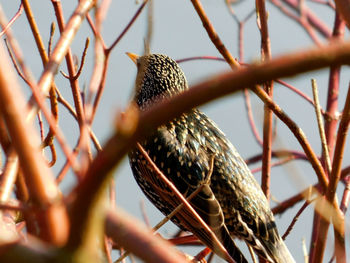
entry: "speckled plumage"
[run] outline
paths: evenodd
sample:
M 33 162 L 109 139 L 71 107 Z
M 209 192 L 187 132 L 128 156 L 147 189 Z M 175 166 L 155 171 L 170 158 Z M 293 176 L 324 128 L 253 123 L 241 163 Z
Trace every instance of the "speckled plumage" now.
M 200 186 L 202 190 L 190 201 L 191 205 L 211 228 L 221 242 L 236 262 L 248 262 L 234 244 L 233 237 L 241 239 L 254 248 L 257 253 L 271 262 L 295 262 L 278 234 L 274 219 L 264 194 L 245 163 L 220 129 L 203 113 L 197 109 L 192 110 L 159 127 L 141 144 L 155 164 L 173 183 L 184 196 L 188 196 Z M 146 56 L 138 57 L 137 62 L 138 70 L 134 98 L 141 111 L 160 100 L 177 94 L 188 88 L 184 74 L 175 61 L 164 55 L 152 54 Z M 135 179 L 145 194 L 160 211 L 167 215 L 181 203 L 171 192 L 157 176 L 142 154 L 135 148 L 129 154 L 130 163 Z M 223 257 L 213 245 L 210 239 L 199 225 L 188 212 L 183 209 L 171 220 L 184 230 L 191 231 L 209 247 Z M 214 165 L 210 176 L 210 170 L 212 160 Z

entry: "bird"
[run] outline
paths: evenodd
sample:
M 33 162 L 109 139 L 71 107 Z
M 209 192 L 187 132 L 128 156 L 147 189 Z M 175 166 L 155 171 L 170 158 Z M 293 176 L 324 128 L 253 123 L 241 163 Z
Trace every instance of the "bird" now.
M 156 166 L 172 183 L 184 197 L 188 197 L 192 192 L 198 191 L 189 202 L 199 215 L 210 228 L 234 261 L 238 263 L 244 263 L 248 261 L 235 243 L 235 238 L 241 239 L 254 250 L 257 255 L 273 263 L 290 263 L 295 262 L 284 242 L 278 232 L 276 224 L 268 202 L 260 186 L 243 160 L 226 136 L 210 118 L 197 108 L 194 108 L 158 127 L 139 143 L 147 154 L 149 158 L 136 146 L 128 154 L 130 166 L 136 182 L 147 197 L 164 215 L 169 215 L 181 202 L 163 181 L 159 178 L 159 174 L 150 163 L 150 159 Z M 153 105 L 177 95 L 187 90 L 188 86 L 184 73 L 176 61 L 164 54 L 148 54 L 141 56 L 131 53 L 126 53 L 137 66 L 137 72 L 134 91 L 131 100 L 136 104 L 140 111 L 145 111 Z M 191 232 L 208 247 L 219 256 L 227 260 L 222 250 L 218 249 L 207 233 L 188 211 L 182 209 L 170 219 L 183 230 Z

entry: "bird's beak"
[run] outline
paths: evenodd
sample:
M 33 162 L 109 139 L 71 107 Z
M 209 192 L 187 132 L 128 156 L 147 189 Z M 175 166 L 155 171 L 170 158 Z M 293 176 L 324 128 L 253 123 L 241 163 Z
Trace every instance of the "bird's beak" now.
M 133 62 L 137 65 L 137 61 L 139 57 L 139 56 L 133 53 L 126 52 L 127 56 L 129 56 Z

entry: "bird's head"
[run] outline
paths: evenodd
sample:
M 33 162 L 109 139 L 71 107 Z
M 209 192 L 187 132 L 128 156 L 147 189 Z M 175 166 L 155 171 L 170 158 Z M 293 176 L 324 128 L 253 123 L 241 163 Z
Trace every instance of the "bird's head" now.
M 168 98 L 182 92 L 188 88 L 185 76 L 178 64 L 172 59 L 165 55 L 159 54 L 151 54 L 143 56 L 138 56 L 131 53 L 126 53 L 134 62 L 137 66 L 137 72 L 134 97 L 135 101 L 141 109 L 144 109 L 156 102 L 156 101 Z

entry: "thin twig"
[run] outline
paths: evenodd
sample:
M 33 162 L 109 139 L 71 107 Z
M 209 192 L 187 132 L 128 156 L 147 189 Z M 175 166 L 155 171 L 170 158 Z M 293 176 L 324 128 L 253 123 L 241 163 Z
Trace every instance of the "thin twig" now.
M 272 157 L 277 158 L 284 158 L 282 157 L 289 158 L 300 159 L 304 160 L 308 160 L 307 157 L 304 152 L 292 150 L 274 150 L 276 151 L 272 151 Z M 258 154 L 256 155 L 251 157 L 247 159 L 245 159 L 245 162 L 249 165 L 258 162 L 262 159 L 262 154 Z
M 255 123 L 252 110 L 250 96 L 249 91 L 248 89 L 244 89 L 244 94 L 246 110 L 247 110 L 248 120 L 252 131 L 255 139 L 259 145 L 263 145 L 263 142 L 260 136 L 256 126 Z
M 303 11 L 304 15 L 307 19 L 308 23 L 313 27 L 325 38 L 330 38 L 332 34 L 331 30 L 330 30 L 326 24 L 322 21 L 308 8 L 304 7 Z M 279 0 L 271 0 L 272 3 L 288 16 L 291 17 L 294 15 L 290 12 L 288 12 L 287 7 L 283 6 Z M 282 1 L 297 12 L 299 11 L 299 3 L 301 3 L 297 0 L 282 0 Z
M 52 22 L 50 28 L 50 35 L 48 45 L 48 56 L 50 56 L 52 49 L 52 44 L 55 31 L 55 24 L 56 23 Z
M 292 155 L 288 157 L 280 160 L 276 162 L 271 162 L 271 168 L 273 167 L 280 166 L 289 162 L 293 160 L 296 160 L 296 156 Z M 261 171 L 262 169 L 262 167 L 258 167 L 254 169 L 251 169 L 251 171 L 253 174 Z
M 67 143 L 63 134 L 60 128 L 56 125 L 57 121 L 56 120 L 47 107 L 44 100 L 43 93 L 38 90 L 38 86 L 34 85 L 33 84 L 32 90 L 33 94 L 31 100 L 32 104 L 34 99 L 37 103 L 31 105 L 38 105 L 38 107 L 43 113 L 52 131 L 52 134 L 56 134 L 55 135 L 62 149 L 68 160 L 72 166 L 74 171 L 77 171 L 79 166 L 72 154 L 72 150 L 71 149 Z M 27 120 L 31 118 L 32 117 L 32 113 L 35 111 L 35 107 L 33 106 L 31 111 L 27 114 Z M 51 137 L 49 131 L 49 137 Z
M 344 190 L 342 199 L 340 208 L 343 213 L 345 214 L 348 208 L 350 199 L 350 181 L 349 179 L 346 183 L 345 188 Z
M 47 137 L 51 137 L 56 134 L 58 141 L 62 147 L 63 150 L 69 160 L 73 163 L 69 156 L 69 148 L 65 141 L 63 136 L 58 127 L 56 127 L 57 117 L 57 103 L 55 99 L 54 93 L 52 89 L 54 85 L 47 86 L 47 89 L 51 88 L 50 93 L 51 109 L 53 118 L 47 109 L 45 105 L 43 96 L 41 92 L 39 92 L 28 69 L 26 68 L 19 50 L 16 50 L 16 58 L 18 59 L 28 84 L 32 88 L 33 94 L 30 100 L 30 110 L 27 117 L 27 120 L 31 120 L 35 115 L 38 109 L 37 102 L 44 114 L 50 126 L 50 131 Z M 48 58 L 47 54 L 46 54 L 44 45 L 39 32 L 28 1 L 26 0 L 22 2 L 36 42 L 42 61 L 43 65 L 46 65 Z M 11 40 L 12 47 L 17 46 L 15 42 Z M 43 93 L 47 93 L 47 90 L 44 90 Z
M 312 105 L 314 106 L 314 102 L 312 98 L 311 98 L 307 95 L 295 87 L 288 83 L 284 81 L 280 80 L 275 80 L 275 82 L 279 83 L 294 92 L 302 98 L 304 99 Z M 325 111 L 321 108 L 321 112 L 323 115 L 327 115 Z
M 59 184 L 62 182 L 66 174 L 71 167 L 70 163 L 67 159 L 64 165 L 61 169 L 56 178 L 56 183 Z M 78 156 L 78 151 L 75 147 L 75 149 L 73 149 L 72 157 L 76 158 L 77 154 Z
M 96 38 L 100 41 L 104 50 L 108 48 L 107 47 L 102 36 L 100 31 L 96 29 L 96 27 L 89 13 L 88 12 L 86 18 L 91 29 L 95 37 Z
M 271 169 L 272 136 L 273 126 L 273 117 L 272 110 L 266 105 L 264 105 L 264 111 L 263 134 L 263 141 L 262 166 L 261 175 L 262 173 L 261 186 L 263 191 L 265 195 L 268 200 L 270 199 L 270 191 Z M 264 61 L 271 59 L 271 47 L 267 19 L 267 12 L 264 0 L 256 0 L 255 2 L 258 25 L 261 37 L 261 60 Z M 274 85 L 273 81 L 269 81 L 263 84 L 263 86 L 265 91 L 269 97 L 273 98 L 273 89 Z
M 21 3 L 19 8 L 18 10 L 13 17 L 3 29 L 0 33 L 0 37 L 6 33 L 6 32 L 17 19 L 22 13 L 23 11 L 23 3 Z
M 301 129 L 295 122 L 286 115 L 278 105 L 274 103 L 268 95 L 261 89 L 257 87 L 254 87 L 253 90 L 264 102 L 264 103 L 270 107 L 273 111 L 289 128 L 299 142 L 307 156 L 311 164 L 315 171 L 319 181 L 325 189 L 328 184 L 328 179 L 326 176 L 322 166 L 319 160 L 313 150 L 311 146 L 307 140 L 305 135 Z
M 79 77 L 82 71 L 84 64 L 87 51 L 88 45 L 89 47 L 89 43 L 90 41 L 88 37 L 85 42 L 85 44 L 84 49 L 82 54 L 80 66 L 77 72 L 73 78 L 71 79 L 76 80 L 79 78 Z M 60 71 L 63 76 L 67 79 L 70 79 L 71 77 L 63 72 L 64 71 Z
M 299 202 L 303 200 L 309 200 L 313 195 L 317 193 L 319 188 L 319 184 L 315 184 L 317 185 L 311 185 L 302 191 L 295 195 L 281 202 L 275 207 L 272 210 L 272 211 L 275 215 L 280 214 L 281 214 L 287 210 L 288 209 L 292 207 Z
M 47 109 L 42 109 L 45 116 L 47 118 L 50 125 L 50 129 L 47 136 L 44 141 L 44 146 L 49 145 L 50 147 L 51 153 L 53 157 L 51 162 L 52 166 L 55 162 L 55 149 L 53 143 L 54 134 L 57 129 L 52 127 L 56 125 L 58 118 L 58 113 L 57 102 L 54 89 L 56 88 L 53 82 L 49 91 L 51 107 L 51 109 L 53 120 L 46 110 Z M 24 0 L 22 1 L 24 8 L 25 12 L 34 38 L 42 61 L 44 67 L 48 61 L 48 54 L 46 53 L 44 43 L 42 39 L 28 0 Z M 36 87 L 33 84 L 29 85 L 32 89 L 35 98 L 40 100 L 40 96 L 37 95 Z M 61 134 L 59 134 L 59 141 L 64 142 L 63 137 L 61 139 Z M 44 105 L 44 104 L 38 101 L 38 104 Z M 67 146 L 62 147 L 67 149 Z M 51 29 L 55 29 L 51 27 Z
M 168 239 L 172 244 L 177 245 L 184 245 L 182 246 L 189 245 L 203 245 L 201 241 L 199 241 L 197 237 L 192 234 L 184 236 L 176 236 L 178 237 Z
M 19 67 L 12 51 L 8 43 L 7 39 L 4 39 L 6 47 L 10 57 L 15 69 L 18 74 L 27 85 L 31 85 L 30 84 L 29 82 L 21 71 Z
M 7 156 L 6 162 L 4 167 L 0 179 L 0 202 L 4 202 L 8 201 L 11 195 L 17 177 L 18 167 L 19 167 L 18 158 L 17 154 L 12 150 Z
M 195 60 L 209 60 L 220 61 L 224 61 L 226 60 L 220 57 L 210 56 L 193 56 L 195 57 L 190 57 L 181 59 L 177 59 L 176 61 L 177 63 L 181 63 L 190 61 Z
M 144 43 L 144 54 L 146 55 L 150 53 L 152 40 L 153 36 L 154 26 L 154 2 L 153 0 L 149 0 L 149 2 L 147 10 L 147 30 L 146 37 Z
M 335 5 L 333 1 L 329 0 L 308 0 L 311 2 L 317 3 L 322 5 L 326 5 L 330 7 L 334 10 L 335 10 Z
M 35 41 L 44 67 L 48 60 L 48 57 L 45 48 L 43 40 L 42 40 L 40 32 L 36 22 L 30 5 L 29 0 L 22 0 L 22 2 L 25 12 L 27 19 L 29 24 Z
M 340 65 L 335 65 L 330 67 L 329 76 L 327 96 L 326 114 L 325 123 L 325 130 L 329 153 L 331 161 L 333 160 L 334 150 L 336 139 L 339 115 L 338 109 L 339 91 L 341 67 Z M 321 260 L 316 258 L 319 257 L 323 254 L 316 251 L 315 241 L 319 239 L 321 215 L 315 212 L 314 215 L 314 220 L 311 239 L 310 244 L 310 262 L 320 261 Z M 345 24 L 338 12 L 335 13 L 334 23 L 332 37 L 336 43 L 336 40 L 340 42 L 344 37 L 344 32 Z M 322 159 L 325 160 L 324 156 Z
M 80 67 L 79 67 L 78 71 L 74 77 L 73 79 L 76 80 L 78 79 L 82 71 L 84 64 L 87 52 L 87 51 L 89 44 L 90 40 L 88 37 L 85 42 L 85 44 L 83 52 L 81 59 Z
M 104 50 L 104 55 L 105 55 L 102 67 L 101 76 L 99 72 L 99 67 L 95 66 L 92 78 L 91 79 L 89 90 L 89 95 L 87 100 L 86 109 L 87 114 L 88 118 L 88 121 L 91 125 L 93 121 L 100 101 L 104 90 L 106 78 L 109 59 L 111 52 L 128 31 L 134 23 L 141 13 L 148 1 L 149 0 L 144 0 L 140 7 L 137 10 L 134 15 L 121 33 L 112 44 L 110 47 L 106 48 L 102 39 L 103 38 L 99 38 L 99 42 L 102 46 Z M 94 99 L 92 107 L 90 106 L 90 102 L 95 94 L 96 93 L 95 99 Z M 94 30 L 94 32 L 98 33 L 98 37 L 100 34 L 96 30 L 91 21 L 91 25 Z M 96 48 L 95 46 L 95 53 L 97 53 Z
M 69 47 L 75 35 L 77 29 L 80 25 L 85 15 L 90 9 L 93 5 L 95 1 L 89 0 L 81 0 L 78 5 L 65 28 L 52 53 L 47 64 L 46 63 L 45 69 L 40 78 L 38 84 L 38 89 L 43 93 L 47 92 L 51 86 L 54 74 L 56 74 L 57 70 Z M 37 110 L 37 106 L 33 106 L 31 110 L 28 115 L 29 120 Z M 70 158 L 70 153 L 65 152 L 68 158 L 72 164 L 74 164 Z M 57 127 L 52 123 L 50 125 L 53 129 Z M 65 145 L 60 142 L 61 146 L 64 150 Z M 57 131 L 55 133 L 58 139 Z M 72 166 L 76 169 L 75 165 Z
M 283 233 L 282 239 L 285 240 L 286 238 L 290 233 L 297 221 L 298 221 L 299 217 L 302 213 L 307 207 L 310 203 L 314 201 L 315 199 L 311 200 L 306 200 L 302 206 L 298 211 L 294 217 L 291 223 L 288 227 L 284 234 Z
M 56 90 L 58 102 L 60 102 L 68 111 L 77 121 L 77 116 L 75 111 L 71 105 L 69 104 L 67 100 L 66 101 L 57 88 Z M 91 127 L 89 127 L 89 131 L 91 139 L 97 151 L 101 151 L 102 149 L 102 147 L 97 138 Z
M 85 170 L 88 165 L 89 161 L 88 160 L 92 158 L 91 153 L 90 145 L 86 139 L 88 133 L 87 130 L 87 123 L 85 122 L 86 118 L 85 114 L 81 95 L 81 91 L 77 79 L 74 79 L 76 75 L 76 71 L 73 57 L 70 46 L 67 46 L 65 55 L 66 65 L 70 76 L 69 80 L 73 97 L 74 105 L 76 110 L 77 116 L 77 120 L 79 125 L 80 133 L 79 143 L 81 143 L 81 147 L 83 154 L 81 157 L 80 164 L 81 168 Z M 53 5 L 60 33 L 61 33 L 61 39 L 66 31 L 66 29 L 70 26 L 68 22 L 67 27 L 66 27 L 62 8 L 61 1 L 50 1 Z M 93 2 L 86 1 L 85 4 L 88 9 Z M 78 8 L 85 1 L 80 1 Z M 81 20 L 84 13 L 81 13 Z M 72 22 L 73 15 L 69 22 Z M 56 48 L 59 44 L 57 42 Z M 80 172 L 78 175 L 82 175 Z
M 302 238 L 302 247 L 304 258 L 304 263 L 308 263 L 309 262 L 309 258 L 308 253 L 306 246 L 305 238 Z
M 335 65 L 330 67 L 329 74 L 328 86 L 327 95 L 326 113 L 324 121 L 325 121 L 325 132 L 328 146 L 329 154 L 331 161 L 333 160 L 334 149 L 335 145 L 336 134 L 338 125 L 339 117 L 339 111 L 338 107 L 340 82 L 341 66 L 339 65 Z M 342 19 L 339 13 L 336 12 L 333 31 L 333 41 L 342 41 L 344 37 L 345 23 Z
M 109 238 L 106 236 L 105 236 L 103 241 L 104 243 L 104 251 L 107 258 L 107 262 L 109 263 L 113 263 L 111 255 L 111 252 L 112 250 L 109 244 Z
M 323 120 L 322 118 L 319 99 L 318 95 L 318 91 L 317 84 L 315 79 L 311 79 L 312 84 L 312 88 L 314 100 L 315 109 L 317 120 L 320 137 L 325 160 L 324 159 L 328 173 L 329 175 L 331 172 L 331 162 L 328 149 L 328 145 L 326 139 Z
M 341 173 L 341 168 L 343 159 L 343 155 L 345 147 L 346 138 L 349 127 L 350 119 L 350 84 L 348 90 L 348 91 L 344 107 L 343 114 L 339 126 L 336 142 L 333 162 L 330 179 L 329 187 L 327 188 L 326 195 L 328 202 L 333 204 L 338 183 L 340 179 Z M 336 230 L 336 235 L 335 235 L 338 239 L 336 241 L 338 245 L 335 249 L 336 249 L 336 258 L 345 258 L 345 254 L 344 233 L 340 233 L 339 230 Z M 329 222 L 321 218 L 321 223 L 324 227 L 319 231 L 326 232 L 328 228 Z M 340 218 L 333 217 L 333 225 L 337 221 L 344 221 L 344 217 Z M 318 252 L 323 254 L 323 249 Z M 320 236 L 322 236 L 322 232 L 321 232 Z M 339 236 L 336 236 L 338 232 Z
M 51 85 L 53 78 L 54 74 L 56 74 L 57 70 L 69 47 L 75 35 L 77 29 L 80 25 L 82 23 L 83 19 L 92 6 L 94 5 L 95 1 L 89 0 L 83 0 L 79 2 L 79 3 L 72 16 L 66 26 L 64 31 L 61 36 L 52 53 L 43 73 L 42 74 L 39 80 L 38 85 L 40 89 L 45 94 L 49 89 Z
M 239 67 L 239 63 L 235 60 L 231 54 L 226 48 L 225 46 L 220 39 L 212 24 L 206 14 L 204 10 L 202 5 L 199 0 L 191 0 L 192 3 L 194 7 L 202 22 L 203 26 L 206 30 L 210 39 L 217 49 L 225 59 L 232 69 L 237 69 L 235 68 Z
M 148 0 L 144 0 L 140 7 L 138 9 L 135 14 L 127 25 L 121 33 L 111 45 L 110 47 L 105 50 L 106 53 L 110 53 L 111 51 L 119 42 L 127 32 L 136 20 L 142 11 L 146 4 L 147 4 Z

